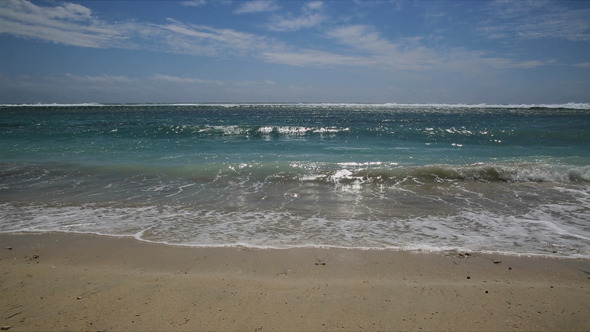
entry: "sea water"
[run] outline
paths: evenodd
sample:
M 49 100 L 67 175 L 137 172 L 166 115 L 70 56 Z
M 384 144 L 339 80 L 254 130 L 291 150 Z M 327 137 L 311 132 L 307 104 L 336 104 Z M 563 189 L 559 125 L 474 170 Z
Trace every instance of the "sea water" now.
M 242 246 L 266 248 L 331 247 L 437 251 L 458 250 L 515 254 L 590 258 L 590 104 L 542 105 L 387 105 L 329 104 L 177 104 L 117 105 L 84 104 L 80 105 L 0 105 L 0 232 L 39 232 L 52 231 L 132 236 L 140 240 L 188 246 Z

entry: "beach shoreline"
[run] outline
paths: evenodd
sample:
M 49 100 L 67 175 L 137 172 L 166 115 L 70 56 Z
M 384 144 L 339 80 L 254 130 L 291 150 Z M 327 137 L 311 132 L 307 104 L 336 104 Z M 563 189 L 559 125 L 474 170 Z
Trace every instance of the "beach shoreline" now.
M 2 271 L 0 278 L 0 325 L 13 331 L 48 330 L 76 331 L 153 330 L 237 330 L 243 331 L 302 330 L 312 331 L 405 330 L 583 330 L 590 326 L 590 260 L 582 259 L 510 256 L 490 254 L 436 253 L 327 248 L 253 249 L 236 247 L 212 248 L 181 247 L 137 241 L 131 238 L 63 233 L 0 233 L 0 267 Z

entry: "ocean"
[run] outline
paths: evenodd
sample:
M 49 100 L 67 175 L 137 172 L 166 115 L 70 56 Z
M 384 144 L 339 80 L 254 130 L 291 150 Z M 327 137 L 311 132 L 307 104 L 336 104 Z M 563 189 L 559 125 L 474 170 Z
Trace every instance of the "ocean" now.
M 199 247 L 236 246 L 263 248 L 326 247 L 423 251 L 460 251 L 545 256 L 590 258 L 590 104 L 538 105 L 416 105 L 382 104 L 84 104 L 76 105 L 0 105 L 0 232 L 71 232 L 133 237 L 143 241 Z

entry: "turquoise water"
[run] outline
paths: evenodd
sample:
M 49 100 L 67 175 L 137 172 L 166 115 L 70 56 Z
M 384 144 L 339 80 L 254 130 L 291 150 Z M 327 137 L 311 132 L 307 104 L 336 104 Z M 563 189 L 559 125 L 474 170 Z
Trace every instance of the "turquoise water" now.
M 274 247 L 323 246 L 412 250 L 464 250 L 583 257 L 590 257 L 590 104 L 532 105 L 342 105 L 338 104 L 262 105 L 8 105 L 0 106 L 0 231 L 57 231 L 132 236 L 142 240 L 194 246 L 231 246 Z

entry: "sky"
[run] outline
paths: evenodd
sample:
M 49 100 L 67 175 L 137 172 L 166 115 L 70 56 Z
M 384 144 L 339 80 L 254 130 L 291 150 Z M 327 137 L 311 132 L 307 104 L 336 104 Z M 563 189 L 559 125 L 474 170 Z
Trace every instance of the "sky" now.
M 348 103 L 552 104 L 590 102 L 590 1 L 412 1 L 328 0 L 324 1 L 168 0 L 78 0 L 64 1 L 0 0 L 0 104 L 38 103 L 165 103 L 250 102 L 273 103 L 309 102 Z

